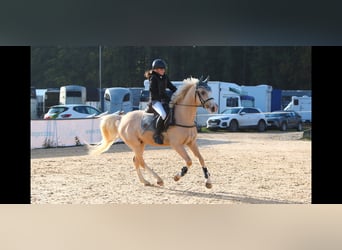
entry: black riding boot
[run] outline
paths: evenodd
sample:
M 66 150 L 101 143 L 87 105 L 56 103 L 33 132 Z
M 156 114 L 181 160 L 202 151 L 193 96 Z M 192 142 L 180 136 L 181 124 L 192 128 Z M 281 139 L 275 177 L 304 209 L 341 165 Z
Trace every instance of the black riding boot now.
M 162 117 L 158 117 L 157 120 L 155 133 L 153 137 L 155 142 L 158 144 L 163 144 L 163 138 L 162 134 L 161 134 L 164 128 L 164 119 L 163 121 Z

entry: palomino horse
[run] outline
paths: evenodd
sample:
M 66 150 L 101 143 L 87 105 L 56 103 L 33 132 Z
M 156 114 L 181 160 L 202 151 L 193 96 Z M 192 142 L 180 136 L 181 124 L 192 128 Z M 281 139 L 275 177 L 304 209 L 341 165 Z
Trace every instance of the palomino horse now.
M 153 135 L 154 131 L 151 125 L 153 118 L 153 114 L 149 114 L 142 110 L 135 110 L 122 115 L 116 114 L 111 114 L 101 117 L 100 126 L 102 138 L 101 143 L 90 149 L 90 154 L 98 153 L 102 153 L 108 150 L 115 140 L 119 138 L 134 152 L 133 162 L 140 181 L 145 185 L 151 185 L 142 175 L 140 167 L 145 169 L 155 177 L 158 185 L 163 186 L 163 181 L 160 176 L 151 169 L 145 162 L 143 156 L 145 145 L 162 146 L 171 146 L 184 160 L 186 165 L 173 177 L 176 182 L 187 173 L 188 169 L 192 164 L 192 161 L 185 149 L 185 145 L 189 148 L 198 159 L 202 167 L 205 179 L 205 186 L 210 189 L 212 185 L 209 173 L 204 160 L 200 152 L 196 141 L 197 135 L 197 129 L 194 121 L 196 115 L 197 107 L 202 106 L 211 113 L 217 112 L 218 108 L 217 104 L 211 96 L 211 90 L 207 83 L 208 77 L 205 80 L 192 78 L 184 79 L 184 84 L 175 92 L 171 99 L 170 106 L 173 104 L 175 124 L 169 126 L 168 130 L 163 133 L 164 142 L 162 145 L 154 143 Z

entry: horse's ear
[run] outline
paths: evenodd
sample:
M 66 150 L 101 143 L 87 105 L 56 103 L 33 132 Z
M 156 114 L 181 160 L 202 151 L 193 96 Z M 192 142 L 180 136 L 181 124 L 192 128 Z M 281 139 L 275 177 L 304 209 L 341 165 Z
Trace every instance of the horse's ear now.
M 207 77 L 203 82 L 207 83 L 209 80 L 209 74 Z
M 202 82 L 203 80 L 203 75 L 199 78 L 199 82 Z

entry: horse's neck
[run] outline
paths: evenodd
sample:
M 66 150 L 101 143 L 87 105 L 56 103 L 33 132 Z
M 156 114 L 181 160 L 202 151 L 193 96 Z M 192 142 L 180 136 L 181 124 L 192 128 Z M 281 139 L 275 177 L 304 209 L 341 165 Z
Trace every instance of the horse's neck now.
M 187 125 L 190 126 L 194 124 L 197 111 L 197 105 L 195 102 L 195 98 L 193 98 L 194 94 L 190 95 L 188 94 L 183 100 L 179 101 L 179 102 L 178 106 L 176 103 L 175 112 L 175 119 L 177 124 Z
M 197 107 L 193 106 L 189 106 L 177 105 L 175 109 L 175 117 L 176 123 L 182 124 L 185 125 L 189 125 L 189 126 L 194 124 L 196 114 L 197 110 Z

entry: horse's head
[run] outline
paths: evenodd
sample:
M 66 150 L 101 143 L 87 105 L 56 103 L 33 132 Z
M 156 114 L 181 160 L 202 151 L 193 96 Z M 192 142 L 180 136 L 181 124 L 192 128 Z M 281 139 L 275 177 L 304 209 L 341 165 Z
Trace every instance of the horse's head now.
M 181 106 L 196 107 L 201 106 L 207 110 L 208 112 L 213 113 L 217 112 L 218 106 L 212 96 L 211 87 L 208 85 L 209 75 L 204 81 L 202 76 L 200 79 L 191 77 L 186 79 L 184 79 L 184 83 L 177 91 L 172 97 L 172 104 Z
M 201 76 L 198 81 L 196 87 L 197 89 L 201 87 L 206 89 L 211 92 L 211 89 L 209 85 L 208 86 L 209 76 L 206 76 L 208 77 L 204 80 L 203 81 L 203 76 Z
M 203 80 L 203 76 L 201 76 L 198 81 L 196 85 L 196 93 L 199 98 L 200 101 L 203 108 L 204 108 L 209 111 L 208 112 L 212 113 L 216 113 L 218 110 L 218 106 L 213 97 L 212 98 L 212 93 L 211 88 L 208 84 L 209 79 L 209 75 L 205 80 Z

